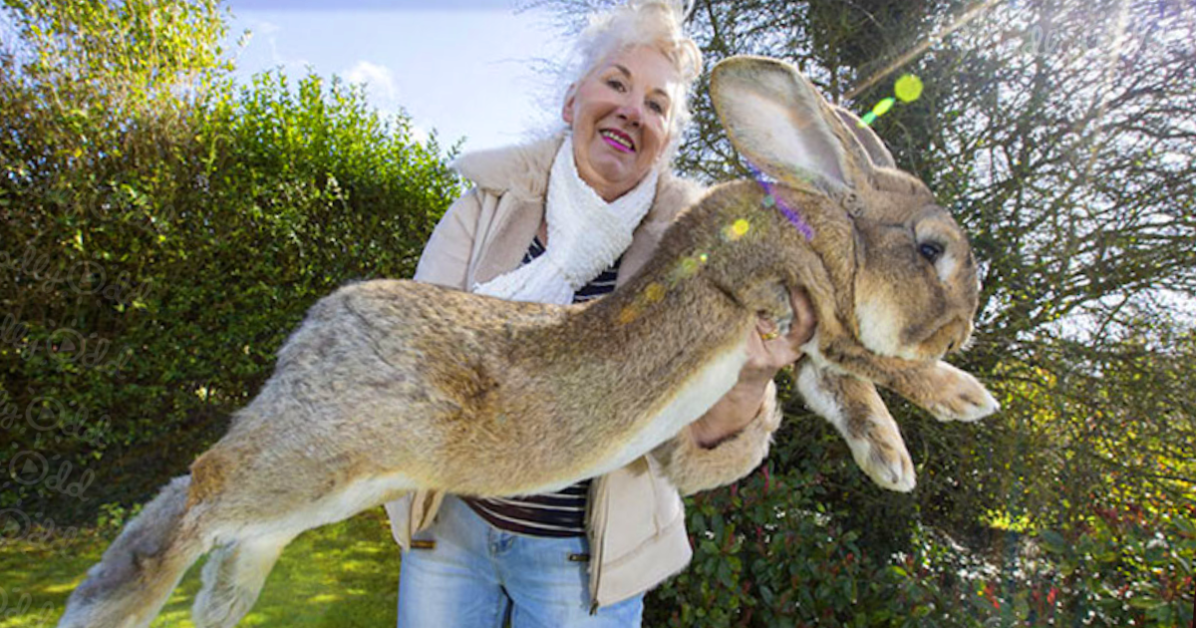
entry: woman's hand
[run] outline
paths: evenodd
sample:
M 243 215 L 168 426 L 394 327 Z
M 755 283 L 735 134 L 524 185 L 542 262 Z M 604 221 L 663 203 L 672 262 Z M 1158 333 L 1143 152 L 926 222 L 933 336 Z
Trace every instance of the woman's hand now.
M 740 384 L 755 385 L 762 391 L 768 381 L 772 381 L 777 371 L 797 361 L 801 356 L 800 347 L 812 338 L 816 325 L 816 317 L 806 291 L 802 290 L 789 296 L 794 315 L 791 327 L 788 333 L 781 335 L 774 321 L 762 317 L 757 320 L 755 333 L 749 334 L 748 345 L 748 360 L 742 369 L 740 375 Z
M 777 371 L 797 361 L 801 356 L 800 347 L 812 338 L 816 325 L 816 316 L 808 296 L 804 290 L 789 293 L 794 316 L 789 332 L 781 336 L 774 321 L 760 318 L 748 338 L 748 360 L 740 371 L 738 383 L 701 418 L 690 426 L 691 433 L 700 445 L 709 448 L 741 431 L 757 414 L 763 402 L 768 383 L 773 380 Z

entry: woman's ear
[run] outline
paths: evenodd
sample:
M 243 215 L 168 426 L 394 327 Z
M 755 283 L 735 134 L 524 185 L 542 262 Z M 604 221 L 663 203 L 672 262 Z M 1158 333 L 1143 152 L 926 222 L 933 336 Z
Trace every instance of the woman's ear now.
M 577 84 L 573 83 L 568 87 L 562 109 L 562 118 L 565 123 L 571 127 L 574 119 L 573 110 L 575 101 Z

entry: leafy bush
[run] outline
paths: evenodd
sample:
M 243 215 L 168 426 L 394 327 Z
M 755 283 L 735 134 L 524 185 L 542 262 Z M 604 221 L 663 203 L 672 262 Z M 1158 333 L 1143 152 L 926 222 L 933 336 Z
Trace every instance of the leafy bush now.
M 1188 505 L 1186 516 L 1150 515 L 1141 506 L 1108 504 L 1095 499 L 1090 524 L 1071 534 L 1048 531 L 1038 536 L 1046 564 L 1037 568 L 1034 579 L 1049 585 L 1059 606 L 1050 610 L 1062 623 L 1075 621 L 1101 626 L 1192 626 L 1195 591 L 1193 562 L 1196 558 L 1196 505 Z M 1042 604 L 1041 595 L 1034 595 L 1032 603 Z
M 265 74 L 239 90 L 232 84 L 215 45 L 224 30 L 214 3 L 128 1 L 120 3 L 8 2 L 23 40 L 0 55 L 0 262 L 0 303 L 5 314 L 0 331 L 0 427 L 4 434 L 0 464 L 18 469 L 6 486 L 0 504 L 34 523 L 90 520 L 100 504 L 140 502 L 223 432 L 230 412 L 248 401 L 271 371 L 274 352 L 313 302 L 349 279 L 409 276 L 436 219 L 460 189 L 435 138 L 421 144 L 412 138 L 406 116 L 384 117 L 367 106 L 361 90 L 308 75 L 292 86 L 280 72 Z M 144 49 L 147 32 L 159 35 L 158 48 Z
M 789 412 L 765 464 L 738 484 L 687 498 L 687 522 L 695 555 L 690 567 L 649 594 L 644 624 L 655 627 L 757 627 L 832 626 L 977 628 L 991 626 L 1142 626 L 1183 628 L 1192 622 L 1196 505 L 1186 506 L 1186 516 L 1175 516 L 1162 507 L 1123 507 L 1120 496 L 1092 497 L 1084 526 L 1034 532 L 1012 522 L 973 526 L 956 538 L 929 524 L 911 496 L 880 490 L 858 470 L 840 436 L 823 419 L 803 412 Z M 914 452 L 923 448 L 912 430 L 905 430 Z M 782 385 L 783 398 L 793 393 Z
M 747 626 L 760 627 L 829 626 L 980 626 L 971 614 L 960 615 L 960 603 L 966 601 L 953 574 L 932 572 L 931 554 L 942 549 L 934 544 L 913 544 L 911 552 L 894 556 L 870 554 L 840 513 L 830 512 L 825 505 L 825 479 L 816 471 L 799 471 L 775 477 L 766 467 L 732 487 L 691 498 L 687 517 L 696 553 L 691 567 L 652 593 L 644 623 L 651 626 Z
M 695 556 L 690 567 L 650 594 L 644 624 L 657 627 L 744 627 L 845 626 L 878 627 L 1097 626 L 1107 628 L 1138 626 L 1183 628 L 1193 622 L 1193 558 L 1196 552 L 1196 506 L 1185 518 L 1149 517 L 1142 511 L 1095 507 L 1091 524 L 1069 535 L 1047 531 L 1032 536 L 1009 530 L 993 530 L 984 552 L 975 551 L 916 521 L 877 520 L 864 524 L 853 522 L 850 513 L 827 506 L 828 479 L 816 469 L 826 461 L 776 475 L 770 463 L 736 485 L 689 498 L 687 514 Z M 891 527 L 910 530 L 905 549 L 890 553 L 871 551 L 857 530 Z

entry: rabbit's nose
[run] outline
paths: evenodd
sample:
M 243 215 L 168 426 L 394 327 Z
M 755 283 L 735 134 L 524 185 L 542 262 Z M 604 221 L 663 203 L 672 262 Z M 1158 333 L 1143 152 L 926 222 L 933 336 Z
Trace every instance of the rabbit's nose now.
M 952 333 L 949 336 L 945 351 L 947 353 L 963 349 L 971 335 L 972 328 L 970 320 L 960 317 L 955 317 L 952 322 L 950 328 Z
M 961 348 L 970 334 L 969 326 L 967 322 L 958 317 L 951 317 L 936 328 L 933 334 L 922 345 L 923 349 L 931 355 L 941 356 Z

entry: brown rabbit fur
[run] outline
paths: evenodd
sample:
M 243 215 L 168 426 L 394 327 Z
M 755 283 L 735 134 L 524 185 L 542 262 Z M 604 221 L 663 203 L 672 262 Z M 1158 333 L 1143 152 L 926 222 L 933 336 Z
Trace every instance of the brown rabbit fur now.
M 605 473 L 653 451 L 706 411 L 733 386 L 746 359 L 746 340 L 760 313 L 782 321 L 791 316 L 787 290 L 806 289 L 820 321 L 800 370 L 799 388 L 812 407 L 839 426 L 864 470 L 884 486 L 909 491 L 914 481 L 907 451 L 872 382 L 890 387 L 944 419 L 976 419 L 996 409 L 996 403 L 972 377 L 939 361 L 968 340 L 977 299 L 976 271 L 964 235 L 918 180 L 883 166 L 887 153 L 870 132 L 845 126 L 792 66 L 764 58 L 733 58 L 716 67 L 711 91 L 733 143 L 776 180 L 774 201 L 799 210 L 815 234 L 810 241 L 779 212 L 756 181 L 720 185 L 678 219 L 640 275 L 608 297 L 584 306 L 555 306 L 501 301 L 408 281 L 383 280 L 353 283 L 318 302 L 279 352 L 276 370 L 254 401 L 238 412 L 227 435 L 192 464 L 190 476 L 176 479 L 127 527 L 71 597 L 60 627 L 147 627 L 192 561 L 211 550 L 193 615 L 198 627 L 234 626 L 249 610 L 280 552 L 301 531 L 346 518 L 418 487 L 485 496 L 534 493 Z

